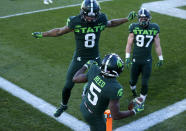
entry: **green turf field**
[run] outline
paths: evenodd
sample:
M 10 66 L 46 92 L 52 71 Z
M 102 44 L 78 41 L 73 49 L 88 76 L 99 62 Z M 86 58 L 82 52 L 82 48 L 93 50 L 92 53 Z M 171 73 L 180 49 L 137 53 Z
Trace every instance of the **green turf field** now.
M 67 69 L 73 55 L 73 52 L 75 48 L 75 42 L 73 33 L 67 34 L 61 37 L 37 39 L 34 39 L 31 35 L 32 32 L 39 31 L 46 31 L 58 27 L 65 26 L 66 20 L 69 16 L 78 14 L 80 10 L 80 6 L 61 9 L 25 15 L 7 18 L 5 19 L 0 19 L 0 76 L 25 89 L 55 106 L 58 106 L 61 100 L 61 93 L 65 80 Z M 131 122 L 148 114 L 156 111 L 183 99 L 186 98 L 186 39 L 185 34 L 186 20 L 151 12 L 152 16 L 152 22 L 158 23 L 160 27 L 160 32 L 161 44 L 165 61 L 163 66 L 159 69 L 155 65 L 157 61 L 157 57 L 153 48 L 153 68 L 151 78 L 149 84 L 149 90 L 147 99 L 145 105 L 145 111 L 135 116 L 125 119 L 113 122 L 113 127 L 115 128 Z M 15 97 L 0 89 L 0 130 L 4 131 L 21 130 L 37 130 L 41 131 L 45 130 L 54 131 L 70 131 L 70 129 L 47 116 Z M 50 5 L 43 5 L 42 0 L 0 0 L 0 16 L 5 16 L 18 13 L 68 5 L 80 3 L 82 0 L 54 0 L 54 4 Z M 126 42 L 127 42 L 129 22 L 119 27 L 107 29 L 103 32 L 100 41 L 100 52 L 102 57 L 108 53 L 114 52 L 119 54 L 124 60 Z M 101 3 L 101 8 L 102 12 L 106 13 L 109 19 L 124 17 L 126 17 L 131 10 L 137 11 L 140 7 L 142 3 L 148 2 L 154 0 L 112 0 L 114 1 Z M 182 131 L 186 130 L 186 126 L 185 122 L 186 116 L 186 112 L 181 113 L 181 114 L 167 120 L 155 126 L 148 129 L 148 131 L 166 130 L 171 131 Z M 83 120 L 79 108 L 81 101 L 82 84 L 77 84 L 73 89 L 67 112 L 72 115 L 81 120 Z M 129 77 L 129 70 L 126 69 L 122 74 L 119 80 L 125 88 L 124 96 L 121 98 L 120 105 L 122 110 L 126 110 L 128 103 L 132 98 L 128 83 Z M 140 80 L 137 86 L 140 90 Z

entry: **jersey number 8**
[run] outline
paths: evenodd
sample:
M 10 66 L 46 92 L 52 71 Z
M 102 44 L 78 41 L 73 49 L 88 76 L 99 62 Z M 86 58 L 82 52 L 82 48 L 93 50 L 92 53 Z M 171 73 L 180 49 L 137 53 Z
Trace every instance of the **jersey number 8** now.
M 88 33 L 90 34 L 86 34 L 85 37 L 85 47 L 89 48 L 93 48 L 95 46 L 95 42 L 96 36 L 94 33 Z

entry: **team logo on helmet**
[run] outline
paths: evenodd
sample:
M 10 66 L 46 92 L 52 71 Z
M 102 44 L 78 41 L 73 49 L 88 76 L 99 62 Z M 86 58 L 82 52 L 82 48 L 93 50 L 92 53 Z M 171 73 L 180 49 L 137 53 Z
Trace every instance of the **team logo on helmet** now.
M 123 89 L 119 89 L 117 95 L 118 96 L 122 96 L 123 94 Z

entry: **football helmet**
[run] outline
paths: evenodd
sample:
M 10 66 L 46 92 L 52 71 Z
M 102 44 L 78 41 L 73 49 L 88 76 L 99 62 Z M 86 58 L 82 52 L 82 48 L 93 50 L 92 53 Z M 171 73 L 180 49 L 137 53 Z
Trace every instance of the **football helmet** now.
M 102 61 L 101 66 L 101 73 L 105 76 L 114 77 L 118 77 L 121 72 L 123 71 L 124 67 L 124 63 L 120 57 L 118 57 L 120 56 L 114 53 L 112 53 L 107 55 L 106 55 Z
M 83 19 L 87 22 L 95 22 L 98 18 L 100 13 L 99 10 L 100 12 L 100 7 L 99 3 L 95 0 L 85 0 L 82 2 L 81 9 L 80 14 L 81 14 Z
M 143 27 L 147 27 L 149 24 L 152 17 L 151 17 L 150 13 L 147 9 L 143 8 L 141 8 L 138 12 L 138 18 L 139 24 Z

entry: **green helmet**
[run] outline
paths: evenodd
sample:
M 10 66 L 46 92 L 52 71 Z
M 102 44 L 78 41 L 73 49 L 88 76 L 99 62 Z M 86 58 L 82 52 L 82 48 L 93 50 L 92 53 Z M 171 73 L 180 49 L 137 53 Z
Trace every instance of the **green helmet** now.
M 113 77 L 118 77 L 121 72 L 123 71 L 124 67 L 124 63 L 120 57 L 118 57 L 120 56 L 114 53 L 112 53 L 107 55 L 106 55 L 102 61 L 101 66 L 101 73 L 106 76 Z
M 138 12 L 138 18 L 139 24 L 143 27 L 147 27 L 149 24 L 152 17 L 151 17 L 150 13 L 147 9 L 143 8 L 141 8 Z
M 83 19 L 87 22 L 95 22 L 98 18 L 100 13 L 99 10 L 100 12 L 100 7 L 99 3 L 95 0 L 85 0 L 82 2 L 81 9 L 80 14 L 81 14 Z

